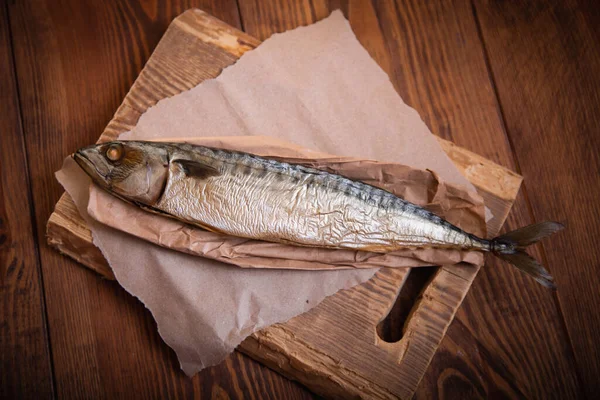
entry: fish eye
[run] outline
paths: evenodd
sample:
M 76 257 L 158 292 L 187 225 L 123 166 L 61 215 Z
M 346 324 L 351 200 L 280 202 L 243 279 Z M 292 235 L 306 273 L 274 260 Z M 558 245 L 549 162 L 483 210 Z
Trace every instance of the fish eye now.
M 120 144 L 111 144 L 106 151 L 106 156 L 108 160 L 112 161 L 116 161 L 120 160 L 123 154 L 123 146 Z

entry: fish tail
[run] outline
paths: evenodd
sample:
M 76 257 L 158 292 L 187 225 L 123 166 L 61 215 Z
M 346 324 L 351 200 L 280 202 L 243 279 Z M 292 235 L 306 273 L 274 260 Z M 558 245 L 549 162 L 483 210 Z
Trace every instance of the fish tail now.
M 525 247 L 532 245 L 564 228 L 562 224 L 555 222 L 548 221 L 530 225 L 507 233 L 495 238 L 490 241 L 490 250 L 498 257 L 510 263 L 520 270 L 532 276 L 538 282 L 547 288 L 556 289 L 553 278 L 545 268 L 532 257 L 524 251 Z

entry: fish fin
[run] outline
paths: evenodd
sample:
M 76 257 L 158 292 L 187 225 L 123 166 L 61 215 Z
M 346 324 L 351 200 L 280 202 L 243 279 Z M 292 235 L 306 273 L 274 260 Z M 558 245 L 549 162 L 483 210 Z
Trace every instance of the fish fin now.
M 554 289 L 556 288 L 552 277 L 546 269 L 528 254 L 523 249 L 559 231 L 565 227 L 561 224 L 556 222 L 546 221 L 521 228 L 507 233 L 491 240 L 490 244 L 490 248 L 493 253 L 500 258 L 510 263 L 520 270 L 532 276 L 538 282 L 546 287 Z
M 564 225 L 556 222 L 548 221 L 530 225 L 529 225 L 507 233 L 495 239 L 504 242 L 508 242 L 516 244 L 517 247 L 525 247 L 535 243 L 563 229 Z
M 210 177 L 219 175 L 220 173 L 217 169 L 209 165 L 200 162 L 189 160 L 182 159 L 178 159 L 171 162 L 178 164 L 186 175 L 190 177 L 196 177 L 201 179 L 205 179 Z
M 511 254 L 503 253 L 494 253 L 500 258 L 510 263 L 523 272 L 533 277 L 538 282 L 544 286 L 551 289 L 556 289 L 556 286 L 553 281 L 553 278 L 546 269 L 527 253 L 521 250 L 518 250 Z

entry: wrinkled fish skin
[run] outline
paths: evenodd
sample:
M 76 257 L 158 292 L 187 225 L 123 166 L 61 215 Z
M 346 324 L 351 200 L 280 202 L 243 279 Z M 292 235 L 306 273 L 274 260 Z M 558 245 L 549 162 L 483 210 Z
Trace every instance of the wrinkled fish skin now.
M 192 223 L 198 222 L 215 230 L 236 236 L 272 241 L 322 247 L 362 249 L 377 252 L 388 252 L 399 248 L 450 245 L 463 248 L 486 247 L 484 243 L 433 214 L 378 188 L 319 170 L 270 160 L 247 154 L 185 145 L 181 145 L 173 155 L 175 159 L 188 153 L 196 154 L 207 164 L 218 170 L 219 174 L 206 179 L 198 179 L 189 176 L 173 162 L 163 196 L 156 205 L 158 209 Z
M 331 173 L 299 165 L 283 163 L 249 154 L 186 144 L 131 141 L 116 141 L 79 149 L 73 156 L 78 163 L 96 183 L 114 195 L 150 211 L 160 213 L 210 230 L 235 236 L 305 246 L 354 249 L 384 253 L 407 248 L 434 247 L 464 249 L 492 252 L 531 276 L 546 287 L 555 287 L 551 276 L 539 263 L 525 252 L 524 248 L 562 229 L 562 225 L 555 222 L 544 222 L 528 226 L 490 240 L 483 239 L 462 230 L 436 215 L 381 189 Z
M 489 250 L 489 242 L 469 234 L 430 212 L 381 189 L 320 170 L 280 162 L 248 154 L 185 144 L 156 144 L 152 144 L 168 153 L 168 172 L 163 192 L 156 202 L 147 205 L 182 220 L 215 231 L 241 237 L 309 246 L 358 249 L 376 252 L 388 252 L 407 247 L 448 247 Z M 191 161 L 215 171 L 208 176 L 188 171 L 177 160 Z M 123 142 L 124 146 L 132 146 L 133 142 Z M 132 193 L 140 190 L 129 188 Z

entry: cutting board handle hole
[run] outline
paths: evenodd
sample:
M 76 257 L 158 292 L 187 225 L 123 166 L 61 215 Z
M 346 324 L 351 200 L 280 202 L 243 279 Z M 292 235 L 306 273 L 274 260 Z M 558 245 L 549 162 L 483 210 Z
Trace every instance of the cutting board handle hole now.
M 404 328 L 413 310 L 414 309 L 421 294 L 433 277 L 438 269 L 438 267 L 417 267 L 410 270 L 406 279 L 399 292 L 394 304 L 385 318 L 380 321 L 376 328 L 379 338 L 385 342 L 390 343 L 395 343 L 401 340 L 404 332 Z

